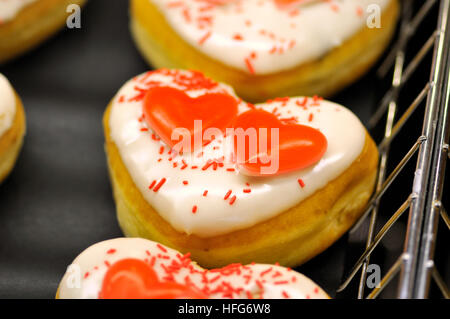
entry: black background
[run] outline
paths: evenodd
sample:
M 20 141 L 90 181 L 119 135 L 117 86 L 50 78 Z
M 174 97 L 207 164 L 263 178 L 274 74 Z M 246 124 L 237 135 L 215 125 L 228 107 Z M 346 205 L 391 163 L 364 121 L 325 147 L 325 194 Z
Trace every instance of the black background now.
M 0 68 L 10 80 L 23 100 L 27 116 L 27 133 L 24 148 L 14 171 L 0 187 L 0 298 L 53 298 L 59 282 L 67 266 L 82 250 L 99 241 L 122 236 L 116 221 L 114 204 L 107 174 L 106 162 L 103 148 L 102 115 L 107 104 L 124 82 L 149 69 L 135 48 L 128 29 L 128 2 L 124 0 L 117 1 L 91 0 L 83 10 L 81 29 L 65 30 L 36 50 Z M 364 249 L 364 227 L 354 235 L 344 237 L 324 253 L 298 269 L 314 280 L 333 296 L 344 274 Z M 378 79 L 373 69 L 368 75 L 332 99 L 349 107 L 366 123 L 375 109 L 390 78 Z M 406 214 L 377 249 L 372 261 L 379 263 L 384 274 L 402 251 Z M 415 166 L 411 163 L 409 172 L 399 179 L 382 203 L 380 225 L 404 201 L 411 190 L 412 172 Z M 405 130 L 404 136 L 398 138 L 394 147 L 390 169 L 399 161 L 419 135 L 423 111 L 419 110 Z M 405 109 L 429 78 L 429 66 L 417 72 L 400 105 Z M 413 52 L 432 31 L 437 21 L 430 19 L 421 29 L 409 51 Z M 382 296 L 395 297 L 395 282 Z M 337 297 L 355 297 L 354 287 Z M 449 257 L 444 248 L 444 269 L 448 271 Z M 377 137 L 382 130 L 382 125 L 372 133 Z

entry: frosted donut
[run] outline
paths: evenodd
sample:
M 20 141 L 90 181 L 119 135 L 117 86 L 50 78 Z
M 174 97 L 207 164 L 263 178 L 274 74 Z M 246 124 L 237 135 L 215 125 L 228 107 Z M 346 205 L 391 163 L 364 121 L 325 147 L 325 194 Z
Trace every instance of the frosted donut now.
M 80 5 L 84 4 L 85 0 L 0 0 L 0 64 L 24 53 L 33 48 L 55 33 L 65 25 L 68 16 L 67 9 L 70 4 L 76 4 Z
M 246 266 L 235 264 L 219 269 L 207 270 L 201 268 L 189 258 L 189 254 L 183 255 L 172 249 L 149 240 L 133 238 L 120 238 L 102 242 L 91 246 L 79 255 L 68 268 L 59 286 L 56 299 L 182 299 L 186 298 L 193 299 L 205 298 L 216 299 L 329 299 L 328 295 L 318 286 L 305 276 L 288 268 L 275 265 L 250 264 Z M 123 277 L 133 278 L 138 277 L 137 281 L 124 281 Z
M 190 252 L 196 262 L 207 268 L 218 267 L 237 262 L 247 264 L 251 262 L 268 263 L 280 262 L 283 266 L 296 266 L 320 253 L 346 232 L 360 215 L 373 190 L 378 162 L 378 151 L 373 141 L 357 117 L 344 107 L 317 97 L 280 98 L 256 105 L 239 100 L 230 86 L 212 81 L 197 72 L 160 69 L 140 75 L 126 83 L 112 100 L 104 114 L 104 127 L 109 168 L 117 209 L 119 223 L 126 236 L 151 239 L 185 253 Z M 254 112 L 260 112 L 271 116 L 281 123 L 306 127 L 315 138 L 310 144 L 323 136 L 327 142 L 326 151 L 318 151 L 312 155 L 280 156 L 280 171 L 291 165 L 306 166 L 279 175 L 253 176 L 252 167 L 237 164 L 229 145 L 231 138 L 225 134 L 218 136 L 202 148 L 189 153 L 176 152 L 161 139 L 160 126 L 148 124 L 150 117 L 145 118 L 144 111 L 162 99 L 161 110 L 157 115 L 163 123 L 171 122 L 172 116 L 159 116 L 164 112 L 181 112 L 183 117 L 188 117 L 210 97 L 223 99 L 221 104 L 216 103 L 204 113 L 225 117 L 235 100 L 237 121 Z M 189 101 L 176 100 L 180 94 Z M 203 119 L 205 114 L 196 114 Z M 285 141 L 283 135 L 280 144 Z
M 354 81 L 369 69 L 384 51 L 394 32 L 398 15 L 398 0 L 390 0 L 248 0 L 199 1 L 193 0 L 170 1 L 162 0 L 131 0 L 131 30 L 138 48 L 146 60 L 156 68 L 197 69 L 218 81 L 231 85 L 241 97 L 251 101 L 262 101 L 279 96 L 317 95 L 328 96 Z
M 0 73 L 0 183 L 6 178 L 13 168 L 15 164 L 21 148 L 22 146 L 25 133 L 25 115 L 22 103 L 7 79 Z

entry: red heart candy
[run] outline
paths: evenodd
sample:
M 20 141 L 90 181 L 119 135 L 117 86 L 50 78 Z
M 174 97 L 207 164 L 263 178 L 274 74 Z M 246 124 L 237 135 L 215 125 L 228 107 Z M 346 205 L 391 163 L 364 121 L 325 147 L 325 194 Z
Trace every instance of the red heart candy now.
M 101 299 L 202 299 L 207 297 L 205 295 L 189 287 L 170 282 L 160 282 L 157 277 L 151 266 L 143 261 L 136 259 L 124 259 L 117 262 L 110 267 L 105 275 L 99 297 Z
M 174 147 L 180 140 L 172 140 L 172 133 L 177 128 L 183 128 L 189 131 L 191 139 L 191 150 L 194 150 L 194 133 L 201 133 L 203 145 L 207 143 L 203 138 L 204 131 L 209 128 L 217 128 L 223 132 L 230 125 L 237 116 L 238 108 L 238 101 L 233 97 L 224 93 L 208 93 L 193 99 L 184 92 L 174 88 L 166 87 L 156 87 L 150 89 L 146 95 L 143 108 L 144 117 L 148 124 L 168 146 Z M 195 132 L 194 120 L 202 120 L 202 132 Z
M 274 114 L 258 109 L 245 112 L 236 119 L 234 127 L 246 130 L 250 128 L 255 129 L 256 139 L 253 150 L 251 155 L 250 139 L 247 135 L 245 138 L 245 149 L 239 144 L 237 135 L 235 135 L 235 151 L 237 155 L 238 163 L 243 173 L 254 176 L 278 175 L 306 168 L 316 163 L 322 158 L 326 151 L 328 145 L 326 137 L 318 130 L 308 126 L 291 124 L 285 124 L 278 119 Z M 276 159 L 276 147 L 279 146 L 278 169 L 276 172 L 266 173 L 262 173 L 262 168 L 268 168 Z M 279 129 L 279 140 L 273 144 L 271 141 L 272 135 L 271 128 Z M 265 141 L 260 136 L 260 129 L 266 129 L 267 137 Z M 265 145 L 265 149 L 260 147 Z

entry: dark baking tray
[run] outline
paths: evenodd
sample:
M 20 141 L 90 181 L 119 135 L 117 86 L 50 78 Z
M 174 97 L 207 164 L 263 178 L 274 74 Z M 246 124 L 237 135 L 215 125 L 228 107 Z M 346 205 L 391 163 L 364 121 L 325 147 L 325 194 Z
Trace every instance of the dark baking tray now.
M 27 116 L 27 134 L 24 147 L 16 167 L 11 175 L 0 187 L 0 298 L 53 298 L 59 282 L 66 268 L 81 251 L 99 241 L 122 236 L 117 224 L 103 146 L 102 114 L 109 101 L 124 82 L 148 69 L 132 42 L 128 27 L 128 1 L 91 0 L 83 10 L 81 29 L 66 29 L 37 49 L 0 69 L 10 80 L 23 100 Z M 333 296 L 344 274 L 362 251 L 364 246 L 363 231 L 353 235 L 344 237 L 321 255 L 298 269 L 314 280 Z M 348 88 L 333 99 L 351 108 L 366 124 L 379 100 L 385 85 L 375 77 L 374 69 L 356 84 Z M 384 274 L 402 249 L 405 224 L 403 219 L 382 243 L 373 259 L 380 264 Z M 410 191 L 412 176 L 406 175 L 385 201 L 382 207 L 381 221 L 386 219 L 403 200 L 402 196 Z M 398 161 L 406 151 L 409 142 L 415 138 L 413 134 L 405 139 L 398 138 L 392 161 Z M 413 80 L 413 88 L 420 88 L 429 77 L 426 69 Z M 421 112 L 405 129 L 417 131 L 421 126 Z M 434 21 L 421 28 L 425 37 L 431 33 L 435 25 Z M 395 297 L 395 287 L 386 290 L 385 297 Z M 338 297 L 354 297 L 354 288 Z M 411 93 L 413 99 L 416 93 Z

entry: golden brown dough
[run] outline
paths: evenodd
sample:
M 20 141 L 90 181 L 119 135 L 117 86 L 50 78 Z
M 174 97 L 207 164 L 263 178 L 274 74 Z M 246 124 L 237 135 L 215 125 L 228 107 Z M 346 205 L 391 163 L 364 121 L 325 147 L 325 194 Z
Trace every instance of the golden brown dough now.
M 12 125 L 10 129 L 3 134 L 0 138 L 0 183 L 7 177 L 12 170 L 15 164 L 21 149 L 26 129 L 25 115 L 22 103 L 19 97 L 16 94 L 16 112 L 14 120 Z
M 159 10 L 148 0 L 131 0 L 131 30 L 137 46 L 145 59 L 156 68 L 167 68 L 200 70 L 208 76 L 220 82 L 230 84 L 243 99 L 253 102 L 259 102 L 279 96 L 309 96 L 318 95 L 327 97 L 355 81 L 371 67 L 384 51 L 395 31 L 399 8 L 398 0 L 392 0 L 381 16 L 382 28 L 378 29 L 365 28 L 350 39 L 321 58 L 286 71 L 265 75 L 252 75 L 225 65 L 207 56 L 190 45 L 173 30 Z

